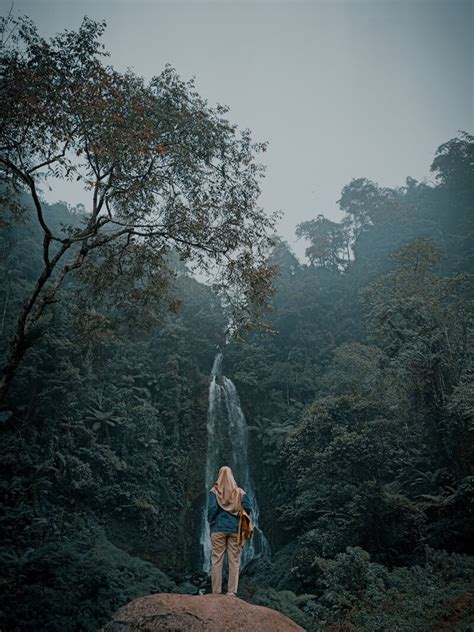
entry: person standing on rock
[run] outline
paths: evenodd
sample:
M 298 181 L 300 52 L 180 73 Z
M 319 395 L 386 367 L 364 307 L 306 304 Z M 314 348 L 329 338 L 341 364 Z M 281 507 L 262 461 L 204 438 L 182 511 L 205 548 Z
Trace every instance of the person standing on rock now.
M 250 515 L 252 508 L 249 498 L 245 491 L 237 485 L 231 468 L 227 466 L 222 466 L 219 471 L 217 480 L 209 492 L 207 515 L 210 527 L 211 543 L 211 571 L 212 593 L 222 593 L 222 569 L 225 551 L 227 550 L 229 570 L 227 595 L 236 596 L 238 585 L 242 545 L 238 544 L 237 538 L 239 523 L 239 512 L 242 506 Z

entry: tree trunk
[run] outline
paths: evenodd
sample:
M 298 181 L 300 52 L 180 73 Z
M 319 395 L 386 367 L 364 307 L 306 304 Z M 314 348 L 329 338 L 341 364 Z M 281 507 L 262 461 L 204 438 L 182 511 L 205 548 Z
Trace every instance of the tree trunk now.
M 6 298 L 5 299 L 3 312 L 2 317 L 2 321 L 0 330 L 0 334 L 4 335 L 3 334 L 5 324 L 5 320 L 7 311 L 8 303 L 10 295 L 11 288 L 10 283 L 7 288 Z
M 50 302 L 63 279 L 65 274 L 71 266 L 64 266 L 63 271 L 59 274 L 53 287 L 48 294 L 41 299 L 38 306 L 38 299 L 52 275 L 54 268 L 69 246 L 64 244 L 50 265 L 46 265 L 36 283 L 35 289 L 23 308 L 18 320 L 15 335 L 12 341 L 6 362 L 3 368 L 0 380 L 0 409 L 4 409 L 8 407 L 8 395 L 10 387 L 17 369 L 27 349 L 26 336 L 30 328 L 38 319 L 41 315 L 45 306 Z
M 24 345 L 24 335 L 21 337 L 15 336 L 9 356 L 2 371 L 2 375 L 0 379 L 0 410 L 8 408 L 8 396 L 10 387 L 17 369 L 24 355 L 26 348 Z

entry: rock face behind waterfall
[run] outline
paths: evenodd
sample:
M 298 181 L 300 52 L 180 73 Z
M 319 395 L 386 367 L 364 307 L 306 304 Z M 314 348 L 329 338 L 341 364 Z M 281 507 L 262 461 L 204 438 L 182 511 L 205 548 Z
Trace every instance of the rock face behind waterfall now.
M 120 609 L 115 615 L 112 621 L 102 628 L 103 632 L 153 632 L 157 631 L 204 632 L 235 632 L 247 629 L 262 632 L 304 632 L 304 629 L 277 611 L 264 607 L 250 604 L 236 597 L 214 594 L 198 596 L 159 593 L 136 599 Z

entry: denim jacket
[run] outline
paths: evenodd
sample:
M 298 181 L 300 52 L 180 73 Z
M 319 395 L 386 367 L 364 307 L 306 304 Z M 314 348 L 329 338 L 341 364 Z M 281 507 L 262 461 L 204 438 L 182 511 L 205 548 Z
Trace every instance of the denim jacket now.
M 209 491 L 208 502 L 207 516 L 210 526 L 210 532 L 238 533 L 239 517 L 224 510 L 218 505 L 216 497 L 213 492 Z M 248 495 L 244 494 L 242 501 L 242 507 L 247 510 L 252 519 L 251 511 L 252 507 Z

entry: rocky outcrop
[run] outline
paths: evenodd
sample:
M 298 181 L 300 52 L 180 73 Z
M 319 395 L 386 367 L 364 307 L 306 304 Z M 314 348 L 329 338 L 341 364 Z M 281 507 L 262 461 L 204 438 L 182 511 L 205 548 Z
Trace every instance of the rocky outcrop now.
M 157 631 L 180 632 L 235 632 L 248 629 L 249 631 L 256 630 L 260 632 L 304 632 L 304 629 L 282 614 L 266 607 L 251 604 L 236 597 L 214 594 L 192 596 L 168 593 L 158 593 L 136 599 L 118 610 L 112 621 L 102 628 L 102 632 L 153 632 Z

